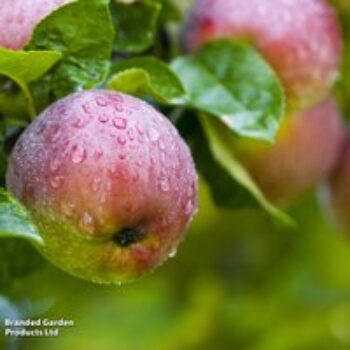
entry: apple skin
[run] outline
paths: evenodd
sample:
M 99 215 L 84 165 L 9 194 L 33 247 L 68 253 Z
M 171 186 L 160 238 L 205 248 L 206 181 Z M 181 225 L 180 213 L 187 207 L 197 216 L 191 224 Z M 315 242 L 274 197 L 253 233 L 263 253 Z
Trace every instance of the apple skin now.
M 55 10 L 64 5 L 72 1 L 73 0 L 1 0 L 0 17 L 0 46 L 14 50 L 21 50 L 29 41 L 35 28 L 39 23 L 41 21 Z
M 317 106 L 305 111 L 292 115 L 283 121 L 274 144 L 270 145 L 258 141 L 237 139 L 233 145 L 235 156 L 240 160 L 269 199 L 276 204 L 284 205 L 289 203 L 304 192 L 311 188 L 328 176 L 336 164 L 343 141 L 345 133 L 340 112 L 334 100 L 328 99 Z
M 197 50 L 207 41 L 220 38 L 229 38 L 247 41 L 253 43 L 275 70 L 283 83 L 286 92 L 288 109 L 291 112 L 310 107 L 324 99 L 338 76 L 343 44 L 335 12 L 325 0 L 199 0 L 195 0 L 184 27 L 183 32 L 183 43 L 186 51 L 193 52 Z
M 118 283 L 137 278 L 154 269 L 174 253 L 184 236 L 189 224 L 197 209 L 197 175 L 189 149 L 174 126 L 161 114 L 148 104 L 137 98 L 107 90 L 92 90 L 73 94 L 53 104 L 28 127 L 16 144 L 11 156 L 7 174 L 7 187 L 27 208 L 44 239 L 46 245 L 40 249 L 49 260 L 72 275 L 99 283 Z
M 332 221 L 338 226 L 338 228 L 348 234 L 350 233 L 350 134 L 348 133 L 344 142 L 342 150 L 336 167 L 326 184 L 325 190 L 326 196 L 321 199 L 323 199 L 322 203 L 326 208 L 331 217 Z

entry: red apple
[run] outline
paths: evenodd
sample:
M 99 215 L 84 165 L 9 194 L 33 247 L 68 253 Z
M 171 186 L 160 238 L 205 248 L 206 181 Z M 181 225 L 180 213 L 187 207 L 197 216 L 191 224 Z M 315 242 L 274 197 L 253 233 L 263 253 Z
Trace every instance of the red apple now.
M 274 68 L 282 81 L 288 98 L 288 103 L 290 110 L 295 110 L 309 107 L 325 98 L 338 76 L 338 71 L 342 50 L 342 41 L 335 13 L 325 0 L 195 0 L 183 31 L 185 48 L 191 52 L 195 51 L 209 40 L 223 37 L 227 38 L 247 40 L 255 45 Z
M 243 163 L 269 199 L 276 203 L 281 204 L 287 203 L 315 185 L 327 177 L 335 166 L 344 137 L 343 123 L 335 101 L 328 99 L 317 106 L 303 112 L 298 113 L 286 119 L 282 124 L 275 143 L 271 145 L 261 142 L 249 140 L 238 140 L 233 147 L 237 158 Z
M 1 0 L 0 7 L 0 46 L 10 49 L 15 50 L 21 49 L 28 43 L 35 28 L 39 23 L 41 21 L 55 10 L 73 0 Z
M 39 116 L 25 131 L 14 148 L 7 173 L 7 187 L 29 210 L 45 241 L 44 255 L 55 264 L 73 275 L 100 283 L 115 283 L 136 278 L 155 268 L 173 254 L 185 233 L 197 207 L 197 176 L 189 149 L 173 125 L 161 114 L 148 104 L 139 99 L 123 94 L 105 90 L 94 90 L 76 93 L 56 102 Z

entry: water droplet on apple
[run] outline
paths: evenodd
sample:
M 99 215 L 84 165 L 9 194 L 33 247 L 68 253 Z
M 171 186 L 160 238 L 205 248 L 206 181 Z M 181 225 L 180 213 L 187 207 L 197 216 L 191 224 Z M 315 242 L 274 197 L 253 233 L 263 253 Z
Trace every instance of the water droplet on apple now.
M 105 123 L 109 121 L 109 117 L 106 113 L 102 113 L 98 116 L 98 119 L 101 123 Z
M 168 255 L 169 258 L 173 258 L 176 257 L 177 253 L 177 249 L 176 248 L 172 250 Z
M 39 135 L 43 133 L 45 131 L 46 127 L 45 123 L 44 122 L 40 122 L 37 126 L 36 134 L 37 133 Z
M 93 192 L 97 192 L 100 188 L 102 183 L 102 180 L 98 178 L 95 178 L 92 182 L 92 190 Z
M 124 135 L 120 135 L 117 137 L 117 141 L 119 145 L 124 146 L 126 144 L 127 140 L 125 136 Z
M 52 188 L 56 189 L 60 187 L 62 185 L 63 181 L 63 177 L 60 175 L 55 175 L 50 178 L 50 184 L 52 187 Z
M 161 191 L 166 192 L 168 192 L 170 190 L 170 186 L 169 181 L 168 179 L 164 177 L 159 180 L 159 183 Z
M 143 135 L 144 134 L 144 130 L 143 126 L 139 125 L 138 123 L 136 126 L 136 128 L 137 130 L 140 135 Z
M 92 216 L 87 212 L 85 212 L 82 217 L 80 221 L 79 226 L 82 230 L 90 234 L 93 234 L 95 230 L 94 224 L 94 220 Z
M 135 137 L 134 132 L 134 130 L 133 129 L 129 129 L 127 133 L 130 140 L 133 141 Z
M 52 172 L 56 172 L 59 168 L 61 165 L 61 161 L 58 159 L 56 158 L 52 160 L 50 164 L 50 168 Z
M 109 104 L 108 103 L 103 97 L 100 96 L 95 99 L 97 105 L 101 107 L 105 107 Z
M 159 140 L 158 146 L 159 144 L 159 149 L 163 151 L 166 149 L 165 143 L 161 140 Z
M 55 141 L 56 140 L 60 137 L 61 133 L 60 127 L 57 125 L 53 125 L 49 133 L 49 137 L 51 141 Z
M 159 138 L 160 136 L 159 132 L 154 128 L 152 127 L 148 130 L 148 134 L 149 138 L 152 142 L 156 142 Z
M 82 105 L 82 107 L 85 113 L 90 114 L 92 114 L 92 109 L 89 103 L 86 103 Z
M 82 163 L 85 159 L 87 155 L 87 151 L 83 148 L 76 145 L 72 148 L 72 150 L 71 159 L 73 163 L 77 164 Z
M 69 217 L 73 216 L 75 208 L 75 205 L 73 203 L 64 201 L 61 206 L 62 213 L 68 217 Z
M 121 117 L 118 117 L 113 120 L 113 125 L 118 129 L 126 129 L 127 125 L 127 121 L 126 119 Z
M 88 124 L 89 123 L 89 119 L 87 118 L 82 117 L 78 117 L 73 121 L 72 125 L 77 128 L 82 128 Z
M 186 205 L 185 208 L 185 215 L 189 216 L 190 215 L 192 214 L 194 208 L 194 204 L 192 200 L 189 200 Z
M 109 95 L 110 100 L 112 100 L 114 102 L 119 103 L 123 103 L 124 101 L 123 97 L 122 96 L 122 95 L 115 93 Z
M 118 104 L 114 106 L 114 109 L 118 112 L 123 112 L 124 110 L 123 106 L 119 104 Z
M 103 150 L 99 148 L 95 150 L 94 153 L 94 157 L 97 161 L 98 160 L 103 156 Z

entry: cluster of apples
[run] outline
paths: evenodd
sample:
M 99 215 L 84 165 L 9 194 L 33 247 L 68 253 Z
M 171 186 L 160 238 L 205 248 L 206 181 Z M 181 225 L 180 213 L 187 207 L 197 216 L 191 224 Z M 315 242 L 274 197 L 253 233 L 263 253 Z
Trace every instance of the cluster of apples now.
M 54 263 L 75 276 L 101 283 L 115 283 L 136 278 L 158 266 L 175 251 L 197 209 L 197 175 L 189 149 L 175 128 L 168 119 L 144 101 L 124 94 L 105 90 L 93 90 L 75 93 L 56 102 L 41 114 L 23 133 L 13 150 L 7 174 L 7 188 L 28 208 L 46 243 L 43 252 Z M 222 37 L 246 40 L 254 44 L 275 69 L 285 88 L 288 112 L 274 145 L 248 140 L 237 140 L 233 145 L 236 154 L 269 198 L 278 203 L 288 201 L 329 176 L 334 169 L 341 153 L 345 132 L 337 105 L 328 95 L 337 78 L 342 50 L 342 41 L 335 14 L 325 0 L 195 0 L 183 30 L 183 42 L 187 51 L 193 52 L 207 41 Z M 70 0 L 2 0 L 0 12 L 0 46 L 15 50 L 23 48 L 27 43 L 37 22 Z M 350 178 L 350 141 L 347 149 L 331 182 L 332 198 L 341 218 L 347 217 L 347 204 L 350 198 L 345 189 Z

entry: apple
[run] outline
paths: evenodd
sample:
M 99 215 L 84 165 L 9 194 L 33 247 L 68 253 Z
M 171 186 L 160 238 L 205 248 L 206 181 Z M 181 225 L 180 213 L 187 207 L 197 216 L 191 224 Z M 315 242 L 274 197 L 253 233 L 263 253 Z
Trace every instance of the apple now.
M 0 46 L 14 50 L 22 49 L 29 41 L 35 28 L 39 23 L 41 21 L 55 10 L 64 5 L 72 1 L 73 0 L 1 0 L 0 11 Z
M 171 122 L 151 106 L 138 98 L 106 90 L 91 90 L 70 95 L 56 102 L 43 112 L 23 133 L 15 146 L 10 159 L 7 175 L 7 187 L 27 208 L 44 239 L 45 246 L 40 249 L 47 258 L 59 267 L 75 276 L 99 283 L 117 283 L 137 278 L 154 269 L 175 252 L 184 235 L 197 208 L 197 175 L 189 149 Z
M 341 116 L 335 101 L 329 98 L 320 104 L 308 110 L 294 114 L 283 121 L 274 144 L 270 145 L 266 143 L 247 139 L 239 139 L 234 142 L 233 149 L 236 157 L 241 161 L 269 199 L 278 204 L 286 204 L 317 184 L 329 175 L 336 163 L 344 137 L 344 129 Z
M 342 40 L 336 16 L 333 10 L 325 0 L 195 0 L 184 27 L 183 32 L 183 41 L 185 49 L 190 52 L 196 51 L 207 41 L 219 38 L 229 38 L 248 41 L 257 47 L 257 48 L 278 74 L 284 86 L 286 92 L 289 111 L 296 111 L 307 108 L 324 99 L 338 76 L 342 50 Z

